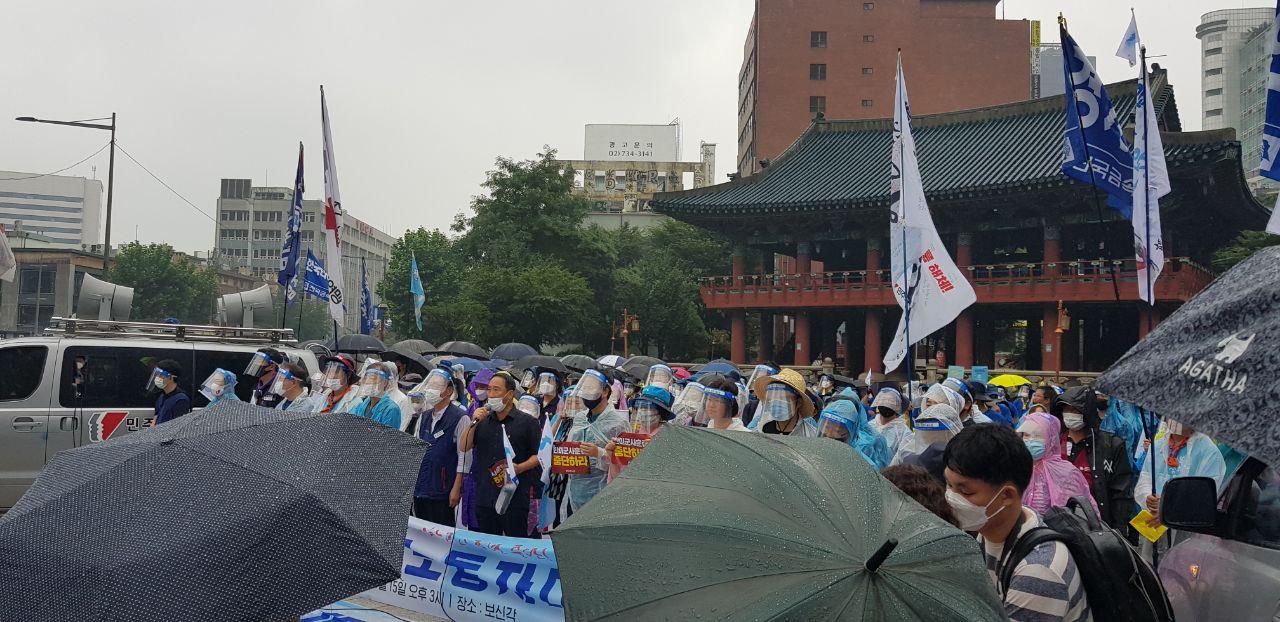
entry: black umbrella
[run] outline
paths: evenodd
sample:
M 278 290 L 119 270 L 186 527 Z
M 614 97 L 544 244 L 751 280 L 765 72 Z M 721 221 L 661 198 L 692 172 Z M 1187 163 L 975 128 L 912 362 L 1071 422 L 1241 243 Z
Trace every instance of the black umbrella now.
M 532 346 L 521 343 L 504 343 L 494 348 L 490 355 L 490 358 L 510 361 L 514 361 L 523 357 L 537 355 L 539 354 L 538 350 Z
M 384 351 L 386 348 L 380 340 L 369 335 L 359 334 L 350 334 L 338 338 L 336 346 L 338 352 L 358 354 L 361 353 L 376 353 Z
M 459 341 L 452 341 L 442 344 L 435 353 L 466 357 L 481 360 L 487 360 L 490 358 L 488 352 L 483 348 L 471 342 Z
M 552 370 L 561 374 L 568 373 L 568 368 L 556 357 L 541 355 L 535 355 L 519 358 L 512 363 L 513 368 L 521 371 L 536 368 L 540 368 Z
M 5 595 L 4 618 L 19 620 L 248 621 L 286 620 L 400 577 L 405 527 L 414 482 L 426 445 L 394 429 L 351 415 L 313 415 L 266 409 L 239 402 L 225 402 L 204 411 L 107 441 L 59 453 L 0 525 L 0 589 Z M 50 592 L 51 586 L 75 587 L 64 593 Z
M 573 371 L 580 373 L 590 369 L 599 369 L 599 365 L 595 360 L 588 356 L 580 354 L 572 354 L 561 357 L 560 361 L 568 368 Z
M 420 374 L 425 377 L 433 367 L 426 358 L 407 349 L 400 346 L 400 344 L 395 344 L 391 349 L 380 353 L 380 357 L 384 360 L 389 361 L 400 361 L 404 363 L 407 371 Z
M 620 368 L 629 374 L 642 380 L 646 378 L 650 367 L 657 364 L 665 364 L 662 360 L 648 356 L 635 356 L 628 359 Z
M 1270 465 L 1280 464 L 1280 428 L 1273 417 L 1260 416 L 1280 405 L 1280 245 L 1259 251 L 1214 281 L 1211 285 L 1173 313 L 1101 375 L 1094 384 L 1098 390 L 1190 426 Z
M 437 351 L 437 347 L 421 339 L 407 339 L 398 342 L 392 346 L 392 349 L 403 352 L 410 352 L 420 355 L 425 355 Z

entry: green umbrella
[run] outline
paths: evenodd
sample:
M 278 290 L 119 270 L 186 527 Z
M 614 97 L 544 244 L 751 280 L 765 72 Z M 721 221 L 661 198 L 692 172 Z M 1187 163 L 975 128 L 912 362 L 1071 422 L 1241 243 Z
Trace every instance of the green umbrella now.
M 704 619 L 783 620 L 1005 620 L 976 540 L 935 516 L 895 488 L 844 442 L 667 426 L 622 475 L 552 534 L 563 585 L 566 620 L 681 620 Z

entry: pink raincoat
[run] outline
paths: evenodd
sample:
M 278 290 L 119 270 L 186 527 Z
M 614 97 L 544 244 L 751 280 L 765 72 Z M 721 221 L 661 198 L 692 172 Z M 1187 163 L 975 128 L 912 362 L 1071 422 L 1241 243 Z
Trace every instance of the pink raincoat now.
M 1062 458 L 1061 424 L 1056 417 L 1042 412 L 1034 412 L 1025 414 L 1019 427 L 1020 431 L 1035 434 L 1045 442 L 1045 455 L 1034 463 L 1029 485 L 1023 496 L 1023 504 L 1043 515 L 1051 507 L 1065 507 L 1068 499 L 1076 495 L 1088 498 L 1096 513 L 1098 508 L 1085 477 L 1073 464 Z

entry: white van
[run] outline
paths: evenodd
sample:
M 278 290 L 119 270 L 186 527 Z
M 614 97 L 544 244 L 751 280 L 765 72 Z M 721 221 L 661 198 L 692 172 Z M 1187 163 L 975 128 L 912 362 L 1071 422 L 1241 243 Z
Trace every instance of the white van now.
M 168 358 L 179 362 L 185 371 L 179 386 L 192 398 L 193 409 L 203 408 L 208 401 L 198 393 L 199 384 L 217 368 L 242 373 L 256 349 L 271 346 L 296 358 L 311 372 L 319 371 L 315 355 L 309 350 L 297 348 L 291 331 L 121 322 L 101 323 L 54 318 L 54 324 L 44 336 L 0 340 L 0 511 L 13 507 L 50 459 L 60 451 L 121 436 L 152 424 L 157 394 L 146 385 L 155 363 Z M 236 393 L 247 402 L 257 380 L 241 374 Z

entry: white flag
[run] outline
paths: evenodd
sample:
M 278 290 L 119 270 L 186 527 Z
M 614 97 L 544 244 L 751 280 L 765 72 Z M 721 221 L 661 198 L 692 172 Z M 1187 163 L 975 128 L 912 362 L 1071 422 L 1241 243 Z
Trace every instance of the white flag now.
M 0 224 L 0 280 L 11 282 L 15 279 L 17 266 L 15 257 L 7 238 L 7 232 L 2 224 Z
M 502 437 L 504 452 L 506 459 L 506 476 L 508 482 L 514 482 L 518 483 L 518 477 L 515 470 L 516 458 L 515 453 L 508 436 L 505 426 L 500 426 L 502 433 Z
M 1131 15 L 1131 21 L 1116 52 L 1116 56 L 1127 60 L 1131 68 L 1138 63 L 1139 39 L 1136 21 L 1136 15 Z
M 966 308 L 977 300 L 974 290 L 947 252 L 936 230 L 925 199 L 910 122 L 909 102 L 899 52 L 892 149 L 890 242 L 894 294 L 904 313 L 884 361 L 886 373 L 897 368 L 907 355 L 910 346 L 950 323 Z
M 1154 286 L 1163 266 L 1164 258 L 1158 199 L 1171 191 L 1165 157 L 1153 102 L 1150 96 L 1145 62 L 1140 70 L 1135 109 L 1135 129 L 1133 145 L 1133 163 L 1134 173 L 1132 221 L 1137 262 L 1139 298 L 1155 305 L 1155 298 L 1149 290 L 1149 284 Z
M 329 282 L 329 303 L 331 318 L 340 324 L 344 321 L 345 299 L 343 293 L 344 286 L 340 237 L 342 229 L 343 214 L 328 113 L 323 89 L 321 85 L 325 204 L 324 227 L 327 242 L 326 265 Z

